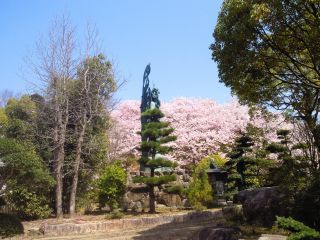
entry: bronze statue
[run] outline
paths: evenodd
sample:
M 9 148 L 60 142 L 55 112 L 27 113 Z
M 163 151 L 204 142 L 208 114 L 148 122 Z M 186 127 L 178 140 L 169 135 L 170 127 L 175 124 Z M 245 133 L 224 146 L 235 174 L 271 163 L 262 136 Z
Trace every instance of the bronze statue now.
M 151 69 L 150 62 L 146 67 L 143 77 L 143 82 L 142 95 L 141 104 L 140 109 L 141 107 L 141 113 L 152 107 L 154 107 L 159 108 L 160 106 L 159 95 L 160 93 L 158 89 L 154 88 L 151 91 L 150 88 L 149 83 L 150 83 L 149 79 L 149 75 L 151 71 Z M 154 106 L 152 106 L 152 103 L 154 103 Z
M 150 83 L 149 79 L 149 75 L 151 71 L 151 69 L 150 62 L 146 67 L 144 72 L 143 79 L 143 84 L 141 102 L 140 108 L 142 113 L 151 108 L 159 108 L 160 106 L 159 93 L 160 93 L 158 89 L 154 88 L 151 91 L 149 84 Z M 140 171 L 149 171 L 145 168 L 144 164 L 140 164 Z M 141 117 L 141 130 L 143 125 L 145 122 L 146 124 L 146 119 L 142 116 Z M 146 152 L 142 151 L 142 157 L 148 157 L 148 152 Z M 144 138 L 146 137 L 142 137 L 141 141 L 146 141 L 149 140 Z
M 149 75 L 151 71 L 150 62 L 146 67 L 145 72 L 144 70 L 143 80 L 142 97 L 141 104 L 140 109 L 141 107 L 141 113 L 145 111 L 150 108 L 151 101 L 151 93 L 149 85 Z

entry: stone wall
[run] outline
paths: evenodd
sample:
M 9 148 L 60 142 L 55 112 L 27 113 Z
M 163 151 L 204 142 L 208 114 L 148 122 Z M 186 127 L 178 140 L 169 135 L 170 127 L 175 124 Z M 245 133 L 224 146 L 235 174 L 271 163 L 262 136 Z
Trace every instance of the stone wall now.
M 171 215 L 161 215 L 131 219 L 126 219 L 108 220 L 96 222 L 80 223 L 72 223 L 50 224 L 45 224 L 41 227 L 41 231 L 44 235 L 49 236 L 62 236 L 75 234 L 79 234 L 110 231 L 116 230 L 141 228 L 150 227 L 171 223 L 174 224 L 174 223 L 195 222 L 204 221 L 218 219 L 222 217 L 222 210 L 207 210 L 209 211 L 197 212 L 182 213 Z
M 132 178 L 140 174 L 140 173 L 136 171 L 134 172 L 130 172 L 130 175 L 128 183 L 128 189 L 125 195 L 123 207 L 125 211 L 144 212 L 148 211 L 149 206 L 149 202 L 148 191 L 147 186 L 143 184 L 135 184 L 132 182 Z M 163 206 L 169 207 L 184 208 L 189 207 L 188 201 L 182 196 L 178 194 L 170 194 L 165 192 L 164 189 L 169 186 L 163 186 L 162 188 L 156 187 L 155 188 L 156 204 L 165 205 Z M 189 174 L 180 169 L 176 171 L 177 178 L 176 182 L 172 183 L 172 185 L 177 185 L 186 186 L 189 184 L 190 178 Z M 162 172 L 156 172 L 157 175 L 162 175 Z

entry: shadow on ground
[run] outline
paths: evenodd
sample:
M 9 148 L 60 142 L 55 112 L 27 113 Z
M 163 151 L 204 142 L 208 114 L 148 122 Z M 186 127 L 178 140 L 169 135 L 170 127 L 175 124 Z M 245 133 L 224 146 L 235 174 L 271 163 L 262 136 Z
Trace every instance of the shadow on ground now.
M 147 240 L 151 239 L 162 240 L 197 240 L 197 233 L 202 229 L 206 227 L 214 227 L 222 225 L 222 220 L 214 220 L 212 219 L 207 221 L 195 222 L 195 221 L 187 223 L 175 223 L 175 222 L 159 225 L 145 230 L 137 231 L 136 236 L 133 236 L 132 239 L 137 240 Z

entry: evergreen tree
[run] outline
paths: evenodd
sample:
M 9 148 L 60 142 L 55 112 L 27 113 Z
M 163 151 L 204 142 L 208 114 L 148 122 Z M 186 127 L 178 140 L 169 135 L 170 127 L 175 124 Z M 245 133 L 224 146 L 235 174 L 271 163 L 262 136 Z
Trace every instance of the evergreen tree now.
M 273 142 L 266 147 L 266 150 L 273 154 L 277 154 L 277 163 L 270 171 L 269 181 L 270 185 L 279 185 L 285 188 L 287 192 L 293 193 L 294 196 L 298 192 L 297 190 L 306 184 L 306 176 L 308 176 L 308 161 L 302 153 L 304 148 L 306 147 L 304 143 L 300 143 L 294 144 L 291 139 L 292 135 L 291 131 L 286 129 L 282 129 L 277 131 L 277 136 L 280 142 Z M 294 150 L 298 150 L 299 154 L 294 154 Z
M 152 108 L 154 109 L 149 109 L 142 113 L 142 117 L 146 120 L 142 126 L 142 130 L 140 134 L 142 135 L 142 139 L 146 139 L 141 142 L 140 151 L 149 153 L 145 156 L 141 156 L 140 163 L 144 165 L 145 167 L 150 169 L 150 175 L 146 176 L 139 176 L 134 178 L 134 182 L 139 183 L 144 183 L 148 186 L 149 196 L 150 213 L 155 213 L 155 198 L 154 187 L 162 185 L 176 180 L 176 176 L 172 172 L 166 175 L 159 176 L 155 176 L 155 170 L 161 168 L 167 167 L 172 168 L 176 167 L 176 164 L 161 155 L 170 152 L 172 148 L 163 144 L 176 140 L 176 136 L 170 134 L 175 130 L 169 127 L 169 123 L 161 121 L 159 120 L 165 115 L 157 108 Z
M 228 155 L 230 159 L 226 164 L 226 169 L 228 173 L 227 184 L 227 197 L 231 198 L 235 194 L 239 191 L 249 188 L 256 187 L 256 162 L 252 152 L 252 148 L 254 144 L 253 140 L 248 134 L 242 133 L 240 137 L 236 138 L 234 145 L 231 151 Z

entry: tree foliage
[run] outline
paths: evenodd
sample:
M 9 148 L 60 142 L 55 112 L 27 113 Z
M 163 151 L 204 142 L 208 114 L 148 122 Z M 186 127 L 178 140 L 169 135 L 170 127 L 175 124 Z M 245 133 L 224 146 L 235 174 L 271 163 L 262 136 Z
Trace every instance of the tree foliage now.
M 83 168 L 82 162 L 84 161 L 84 156 L 85 150 L 91 151 L 90 141 L 97 138 L 101 137 L 108 127 L 108 115 L 106 110 L 113 94 L 116 89 L 116 83 L 113 71 L 112 64 L 101 54 L 94 56 L 88 56 L 78 68 L 76 79 L 72 83 L 70 98 L 70 115 L 69 119 L 70 123 L 68 127 L 74 129 L 73 133 L 68 134 L 72 139 L 74 156 L 71 162 L 72 168 L 72 178 L 70 194 L 69 208 L 69 212 L 71 215 L 75 214 L 76 208 L 76 201 L 79 178 Z M 100 144 L 101 150 L 107 151 L 106 150 L 105 146 L 101 145 Z M 99 162 L 92 165 L 94 169 Z M 93 158 L 88 157 L 90 161 Z M 88 163 L 94 163 L 89 161 L 88 161 Z
M 277 139 L 276 133 L 276 129 L 281 128 L 286 128 L 291 129 L 292 125 L 286 121 L 282 115 L 278 114 L 271 114 L 267 118 L 262 111 L 252 111 L 246 106 L 241 105 L 235 101 L 224 104 L 220 104 L 208 99 L 178 98 L 168 102 L 162 102 L 161 109 L 165 115 L 164 120 L 168 122 L 175 129 L 176 141 L 169 143 L 175 150 L 167 154 L 177 161 L 181 167 L 196 163 L 203 158 L 209 155 L 224 150 L 219 146 L 232 143 L 238 131 L 244 131 L 249 123 L 263 130 L 265 138 L 273 141 Z M 138 149 L 140 142 L 140 137 L 135 133 L 141 131 L 140 126 L 140 118 L 139 101 L 122 101 L 111 114 L 113 122 L 112 128 L 108 134 L 113 137 L 110 140 L 112 144 L 110 147 L 112 148 L 115 156 L 125 154 L 129 152 L 138 155 Z
M 253 126 L 249 124 L 247 127 L 245 132 L 240 132 L 234 143 L 229 146 L 226 150 L 228 160 L 225 165 L 225 168 L 228 174 L 227 181 L 227 192 L 226 196 L 230 198 L 240 191 L 242 190 L 260 187 L 268 185 L 270 169 L 274 166 L 275 162 L 269 155 L 269 152 L 265 149 L 268 143 L 268 142 L 265 136 L 264 130 Z
M 187 197 L 190 203 L 195 209 L 200 210 L 201 210 L 211 205 L 212 205 L 213 199 L 213 190 L 211 185 L 209 182 L 208 173 L 205 171 L 209 169 L 210 162 L 210 158 L 204 158 L 197 164 L 194 170 L 192 175 L 192 179 L 189 186 L 186 191 L 187 193 Z
M 2 162 L 0 168 L 0 186 L 3 190 L 2 195 L 8 205 L 18 213 L 23 218 L 33 218 L 31 219 L 48 217 L 52 211 L 49 207 L 49 193 L 54 184 L 54 181 L 43 163 L 42 159 L 37 154 L 34 149 L 31 148 L 30 144 L 26 145 L 20 143 L 13 139 L 5 138 L 0 138 L 0 158 Z
M 24 228 L 19 218 L 13 215 L 6 214 L 0 213 L 0 237 L 3 238 L 10 238 L 16 235 L 23 234 L 24 232 Z
M 230 153 L 228 154 L 229 160 L 226 164 L 226 169 L 228 174 L 227 185 L 227 195 L 230 197 L 237 193 L 239 191 L 257 186 L 259 184 L 256 182 L 255 173 L 251 170 L 256 166 L 255 160 L 252 154 L 252 147 L 254 144 L 253 139 L 249 136 L 243 133 L 236 139 L 233 147 L 232 148 Z
M 100 206 L 104 206 L 107 204 L 113 210 L 120 206 L 122 198 L 125 193 L 127 176 L 124 170 L 121 165 L 120 161 L 114 163 L 107 166 L 102 172 L 99 178 L 96 182 L 97 189 L 98 193 L 98 199 Z
M 283 103 L 286 92 L 298 91 L 308 87 L 319 89 L 320 85 L 320 79 L 318 62 L 320 54 L 318 41 L 320 34 L 318 13 L 320 8 L 319 1 L 293 1 L 283 0 L 258 2 L 253 0 L 246 1 L 232 0 L 226 0 L 223 4 L 214 33 L 215 43 L 211 45 L 214 60 L 218 61 L 219 72 L 221 80 L 228 86 L 243 100 L 254 100 L 258 102 L 264 102 L 272 100 L 275 104 Z M 245 87 L 250 84 L 250 88 Z
M 296 1 L 281 0 L 273 1 L 253 1 L 226 0 L 223 4 L 214 33 L 215 42 L 211 46 L 213 59 L 218 62 L 219 76 L 222 82 L 231 89 L 233 93 L 237 95 L 241 102 L 271 106 L 277 109 L 284 110 L 304 121 L 313 135 L 313 140 L 319 151 L 320 145 L 317 140 L 319 136 L 318 117 L 320 106 L 319 90 L 320 86 L 319 62 L 320 56 L 318 39 L 320 35 L 319 22 L 319 15 L 320 3 L 316 1 L 306 1 L 302 0 Z M 319 160 L 316 167 L 319 168 Z
M 146 183 L 149 189 L 150 209 L 151 214 L 155 212 L 155 200 L 154 187 L 162 185 L 176 180 L 176 176 L 172 174 L 160 176 L 155 176 L 155 169 L 170 168 L 171 170 L 177 165 L 165 157 L 161 154 L 166 154 L 172 150 L 172 148 L 166 144 L 176 139 L 176 137 L 170 134 L 175 130 L 169 127 L 169 123 L 160 121 L 160 119 L 164 117 L 164 114 L 157 108 L 152 108 L 154 109 L 149 109 L 142 113 L 142 115 L 146 121 L 142 126 L 141 134 L 145 140 L 141 142 L 140 149 L 148 154 L 140 158 L 140 163 L 150 170 L 150 176 L 139 176 L 134 179 L 135 182 L 140 183 Z
M 297 221 L 290 217 L 287 218 L 283 217 L 277 217 L 277 219 L 276 223 L 277 227 L 282 228 L 286 230 L 289 230 L 291 233 L 288 238 L 288 240 L 316 240 L 320 239 L 320 232 L 318 232 L 314 229 L 311 228 L 298 221 Z

